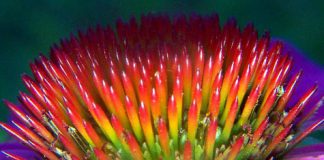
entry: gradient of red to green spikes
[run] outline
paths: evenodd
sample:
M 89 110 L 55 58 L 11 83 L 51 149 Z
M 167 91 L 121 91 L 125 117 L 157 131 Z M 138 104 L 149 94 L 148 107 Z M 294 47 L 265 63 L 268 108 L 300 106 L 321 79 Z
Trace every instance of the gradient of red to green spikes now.
M 173 94 L 169 100 L 168 109 L 168 115 L 169 127 L 169 131 L 170 135 L 173 140 L 173 145 L 176 147 L 174 148 L 178 148 L 178 135 L 179 131 L 178 124 L 178 114 L 177 105 L 174 97 Z
M 129 117 L 131 125 L 135 135 L 136 136 L 138 141 L 141 142 L 143 141 L 143 133 L 141 127 L 140 121 L 137 113 L 137 109 L 135 107 L 128 97 L 127 95 L 125 98 L 126 102 L 125 102 L 126 104 L 125 105 L 128 117 Z
M 101 147 L 104 145 L 105 141 L 106 140 L 102 140 L 104 139 L 98 135 L 98 134 L 91 124 L 90 125 L 87 121 L 83 120 L 83 122 L 82 122 L 84 127 L 86 131 L 86 132 L 91 139 L 95 146 L 100 148 Z
M 194 100 L 192 104 L 189 109 L 188 114 L 188 125 L 187 123 L 188 127 L 187 125 L 188 133 L 188 140 L 189 140 L 191 144 L 195 144 L 195 140 L 198 124 L 199 119 L 198 119 L 197 115 L 198 117 L 198 111 L 197 102 Z
M 78 37 L 72 35 L 70 39 L 65 39 L 51 49 L 51 59 L 41 55 L 31 66 L 35 79 L 25 74 L 22 78 L 30 94 L 21 92 L 19 99 L 22 104 L 5 103 L 19 120 L 13 121 L 14 125 L 0 123 L 1 127 L 25 144 L 50 159 L 66 158 L 71 159 L 132 159 L 225 159 L 264 159 L 286 153 L 282 145 L 287 145 L 289 150 L 324 121 L 320 119 L 305 130 L 298 129 L 300 125 L 314 113 L 319 106 L 313 107 L 311 111 L 299 121 L 295 121 L 316 91 L 316 85 L 308 90 L 291 109 L 287 105 L 300 76 L 301 71 L 287 80 L 293 60 L 284 52 L 282 42 L 270 46 L 270 37 L 267 32 L 260 39 L 253 25 L 249 25 L 241 32 L 234 19 L 229 21 L 223 27 L 219 26 L 218 16 L 192 16 L 188 18 L 182 16 L 172 20 L 165 16 L 149 16 L 143 16 L 139 24 L 134 18 L 127 22 L 117 21 L 116 32 L 110 27 L 104 28 L 100 27 L 79 33 Z M 12 157 L 16 155 L 9 153 L 4 153 Z M 255 154 L 260 151 L 264 154 Z M 292 140 L 287 139 L 292 136 Z
M 228 97 L 226 101 L 225 107 L 220 120 L 220 123 L 224 125 L 225 121 L 227 121 L 229 112 L 232 111 L 233 111 L 231 107 L 233 103 L 235 100 L 238 90 L 239 81 L 239 77 L 237 77 L 237 78 L 233 84 L 229 93 Z
M 238 125 L 241 127 L 245 124 L 253 110 L 260 95 L 261 90 L 260 86 L 255 87 L 257 88 L 253 88 L 249 96 L 248 97 L 246 102 L 244 106 L 242 107 L 243 109 L 241 116 L 238 121 Z
M 225 143 L 228 142 L 229 139 L 231 134 L 232 128 L 233 130 L 234 120 L 235 120 L 238 109 L 238 99 L 237 97 L 233 103 L 232 102 L 231 108 L 231 112 L 229 112 L 228 118 L 225 123 L 224 126 L 224 128 L 222 132 L 221 137 L 220 139 L 221 143 Z

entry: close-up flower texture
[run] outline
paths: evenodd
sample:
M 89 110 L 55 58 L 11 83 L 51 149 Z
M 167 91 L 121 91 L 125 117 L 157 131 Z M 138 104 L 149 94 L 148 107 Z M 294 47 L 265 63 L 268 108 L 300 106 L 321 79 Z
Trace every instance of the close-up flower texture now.
M 291 73 L 294 63 L 294 58 L 284 50 L 285 46 L 284 42 L 271 40 L 268 32 L 259 34 L 251 23 L 240 29 L 233 18 L 221 26 L 217 15 L 205 16 L 179 16 L 172 18 L 162 15 L 146 15 L 138 19 L 132 18 L 127 22 L 118 20 L 115 27 L 95 27 L 71 36 L 52 46 L 48 57 L 41 55 L 30 65 L 33 75 L 23 75 L 22 80 L 29 93 L 20 92 L 18 98 L 19 104 L 3 100 L 13 114 L 10 121 L 0 123 L 1 127 L 25 146 L 15 143 L 0 151 L 8 158 L 17 160 L 28 159 L 96 159 L 100 160 L 109 159 L 182 159 L 186 160 L 213 159 L 281 159 L 290 154 L 287 158 L 298 159 L 293 154 L 294 148 L 323 122 L 323 116 L 313 117 L 323 102 L 322 94 L 313 105 L 309 103 L 320 86 L 314 81 L 307 81 L 305 90 L 296 94 L 295 90 L 303 74 L 302 67 Z M 16 154 L 15 149 L 19 150 L 25 154 Z

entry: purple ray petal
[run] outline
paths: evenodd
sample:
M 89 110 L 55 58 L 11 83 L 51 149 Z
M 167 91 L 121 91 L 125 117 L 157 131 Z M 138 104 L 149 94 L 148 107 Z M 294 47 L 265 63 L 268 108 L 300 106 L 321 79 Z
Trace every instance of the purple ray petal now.
M 4 151 L 9 153 L 12 154 L 20 156 L 25 158 L 28 159 L 34 160 L 35 159 L 42 159 L 40 155 L 34 151 L 22 144 L 17 142 L 18 141 L 9 141 L 11 142 L 1 143 L 0 146 L 0 151 Z M 6 154 L 0 153 L 0 159 L 8 159 L 10 158 L 5 155 Z
M 309 146 L 304 147 L 296 148 L 287 154 L 284 158 L 284 159 L 289 160 L 317 160 L 324 159 L 324 143 L 320 143 L 315 145 Z

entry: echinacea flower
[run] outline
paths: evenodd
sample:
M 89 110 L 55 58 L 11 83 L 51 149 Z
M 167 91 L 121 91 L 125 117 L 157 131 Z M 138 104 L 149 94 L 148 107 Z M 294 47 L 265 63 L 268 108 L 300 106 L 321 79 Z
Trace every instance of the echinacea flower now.
M 301 72 L 291 74 L 293 59 L 282 49 L 286 46 L 281 41 L 271 42 L 268 32 L 259 37 L 253 25 L 249 25 L 241 31 L 234 20 L 230 20 L 221 28 L 217 16 L 202 17 L 194 16 L 187 18 L 183 16 L 171 20 L 166 16 L 155 16 L 149 15 L 142 17 L 139 24 L 133 17 L 127 24 L 118 20 L 115 32 L 111 27 L 90 29 L 86 33 L 80 32 L 77 38 L 73 35 L 68 39 L 62 40 L 60 45 L 54 45 L 51 50 L 50 57 L 40 56 L 31 66 L 34 78 L 24 74 L 22 79 L 30 94 L 20 92 L 18 105 L 4 101 L 17 118 L 10 123 L 1 123 L 1 127 L 38 154 L 33 157 L 42 156 L 49 159 L 183 159 L 258 159 L 281 158 L 288 153 L 305 137 L 323 122 L 323 115 L 316 118 L 306 129 L 301 127 L 305 121 L 312 117 L 321 104 L 321 100 L 315 105 L 309 106 L 308 102 L 312 100 L 318 86 L 314 81 L 306 84 L 308 89 L 296 96 L 294 90 L 299 84 L 299 79 L 303 76 Z M 22 159 L 27 157 L 12 150 L 2 152 L 13 159 Z M 321 91 L 317 97 L 322 98 Z

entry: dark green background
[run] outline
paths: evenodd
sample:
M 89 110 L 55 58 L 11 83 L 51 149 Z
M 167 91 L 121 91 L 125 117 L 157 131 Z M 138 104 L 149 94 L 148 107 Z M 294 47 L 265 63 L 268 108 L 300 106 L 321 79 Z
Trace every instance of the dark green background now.
M 313 1 L 293 0 L 284 1 L 280 0 L 274 0 L 265 2 L 256 0 L 240 1 L 221 0 L 219 1 L 188 1 L 178 0 L 174 1 L 170 0 L 162 1 L 161 0 L 151 1 L 140 0 L 134 1 L 117 0 L 103 1 L 96 1 L 86 0 L 82 1 L 68 0 L 29 1 L 15 0 L 0 0 L 0 52 L 1 56 L 0 61 L 0 98 L 4 98 L 14 102 L 19 90 L 24 90 L 20 77 L 22 73 L 30 73 L 29 64 L 40 52 L 47 54 L 49 47 L 63 37 L 68 37 L 71 32 L 98 24 L 114 24 L 114 21 L 118 18 L 128 19 L 132 14 L 138 17 L 144 13 L 166 13 L 172 15 L 197 13 L 205 15 L 218 12 L 222 22 L 231 16 L 236 17 L 241 27 L 249 22 L 253 22 L 260 32 L 267 30 L 271 31 L 272 36 L 285 39 L 295 44 L 309 57 L 322 65 L 324 64 L 324 0 Z M 0 105 L 1 113 L 0 121 L 5 121 L 8 114 L 6 109 L 3 104 Z M 3 131 L 0 131 L 0 141 L 4 140 L 6 136 Z M 317 141 L 310 137 L 306 143 L 312 143 Z M 320 138 L 320 133 L 311 135 L 316 138 Z

